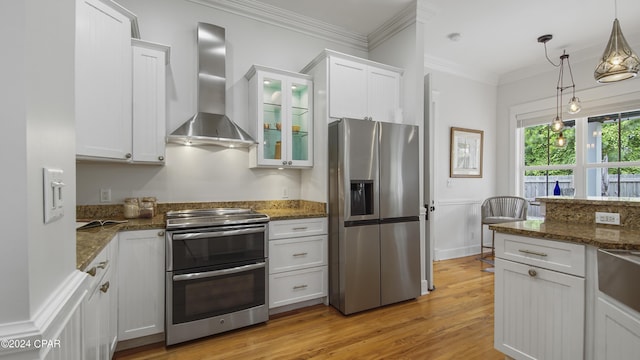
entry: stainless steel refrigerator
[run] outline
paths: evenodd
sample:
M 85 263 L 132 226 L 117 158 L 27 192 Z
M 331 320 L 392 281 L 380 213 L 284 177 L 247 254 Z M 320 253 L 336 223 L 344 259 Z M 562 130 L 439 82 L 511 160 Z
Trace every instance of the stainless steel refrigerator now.
M 419 165 L 418 126 L 386 123 L 355 119 L 342 119 L 329 125 L 329 263 L 329 303 L 344 314 L 348 314 L 418 297 L 421 289 L 420 269 L 419 198 Z

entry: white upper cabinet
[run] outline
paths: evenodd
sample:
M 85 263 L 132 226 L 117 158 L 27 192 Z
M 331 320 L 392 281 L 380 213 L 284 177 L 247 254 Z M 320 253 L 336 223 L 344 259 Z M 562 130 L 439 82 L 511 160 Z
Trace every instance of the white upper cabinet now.
M 313 166 L 313 143 L 314 139 L 313 128 L 313 84 L 310 76 L 291 72 L 254 65 L 245 76 L 249 81 L 249 113 L 255 120 L 250 121 L 250 134 L 255 137 L 258 144 L 250 149 L 250 167 L 307 168 Z
M 384 67 L 363 59 L 359 62 L 357 58 L 344 58 L 333 55 L 329 59 L 329 117 L 334 118 L 348 117 L 353 118 L 366 118 L 378 121 L 395 122 L 400 109 L 400 96 L 401 70 L 390 67 Z
M 132 140 L 133 152 L 133 162 L 157 163 L 164 163 L 165 155 L 166 115 L 166 67 L 169 57 L 169 50 L 168 46 L 132 39 L 133 93 L 133 136 Z
M 122 8 L 112 7 L 101 1 L 95 0 L 78 0 L 76 10 L 76 143 L 76 153 L 79 158 L 109 159 L 126 161 L 132 157 L 131 135 L 132 131 L 131 96 L 131 21 Z

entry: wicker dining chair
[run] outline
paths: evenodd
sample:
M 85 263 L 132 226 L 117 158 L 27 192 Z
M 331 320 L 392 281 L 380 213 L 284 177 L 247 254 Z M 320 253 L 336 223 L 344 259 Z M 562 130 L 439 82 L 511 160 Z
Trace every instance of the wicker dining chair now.
M 490 264 L 494 263 L 492 258 L 495 254 L 495 232 L 492 232 L 492 241 L 490 246 L 484 244 L 484 225 L 487 225 L 526 220 L 528 202 L 525 198 L 514 196 L 496 196 L 485 199 L 481 206 L 481 243 L 480 260 Z M 485 253 L 484 249 L 491 249 L 491 252 Z

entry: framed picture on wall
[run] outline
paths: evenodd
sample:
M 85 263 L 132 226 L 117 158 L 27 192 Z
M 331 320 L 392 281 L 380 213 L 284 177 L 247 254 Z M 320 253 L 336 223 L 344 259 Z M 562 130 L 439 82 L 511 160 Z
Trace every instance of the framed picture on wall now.
M 483 165 L 483 131 L 463 128 L 451 127 L 450 142 L 450 177 L 473 178 L 481 178 Z

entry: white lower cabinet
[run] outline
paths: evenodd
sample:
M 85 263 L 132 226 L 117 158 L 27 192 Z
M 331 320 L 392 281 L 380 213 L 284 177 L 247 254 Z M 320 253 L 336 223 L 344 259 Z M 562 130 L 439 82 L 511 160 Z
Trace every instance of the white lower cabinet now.
M 585 246 L 570 243 L 496 233 L 494 346 L 497 350 L 515 359 L 531 359 L 564 360 L 584 358 L 585 289 L 584 267 Z M 555 269 L 569 269 L 567 274 Z
M 139 231 L 126 231 L 119 234 L 120 255 L 119 274 L 119 289 L 118 306 L 119 310 L 118 335 L 120 341 L 161 333 L 164 331 L 164 303 L 165 245 L 164 230 L 141 230 Z
M 621 304 L 605 295 L 599 295 L 596 303 L 595 350 L 595 359 L 602 360 L 627 360 L 638 359 L 640 355 L 640 313 L 629 308 Z
M 328 292 L 328 257 L 327 220 L 322 218 L 312 219 L 286 220 L 271 222 L 269 230 L 269 308 L 271 309 L 315 299 L 326 297 Z
M 117 241 L 112 240 L 85 270 L 90 278 L 87 298 L 83 302 L 83 360 L 111 359 L 117 343 L 117 323 L 118 319 L 117 298 L 117 280 L 115 275 L 117 271 Z

